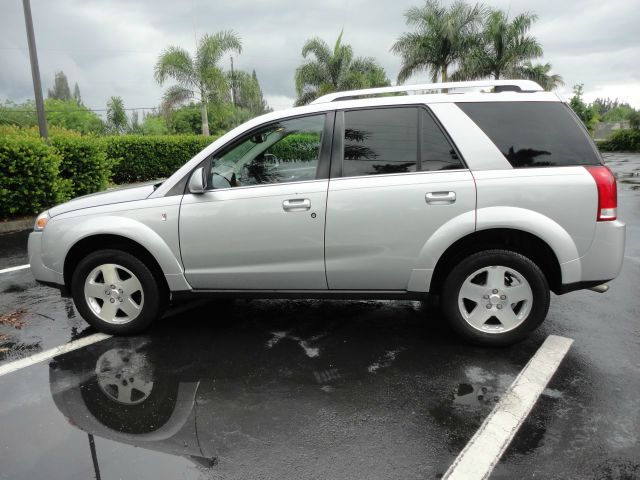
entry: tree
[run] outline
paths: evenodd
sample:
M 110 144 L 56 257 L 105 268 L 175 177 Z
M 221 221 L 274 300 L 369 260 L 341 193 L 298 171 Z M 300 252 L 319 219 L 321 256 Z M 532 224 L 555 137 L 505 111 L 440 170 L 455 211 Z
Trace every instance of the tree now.
M 480 34 L 477 38 L 469 52 L 462 62 L 460 68 L 455 77 L 462 80 L 492 77 L 496 79 L 506 76 L 517 75 L 518 70 L 526 62 L 543 54 L 542 48 L 536 39 L 527 33 L 538 17 L 534 14 L 526 12 L 519 15 L 510 20 L 505 12 L 498 10 L 491 10 L 487 16 Z
M 243 71 L 235 71 L 233 79 L 229 79 L 235 84 L 235 106 L 247 109 L 254 115 L 260 115 L 271 111 L 264 98 L 263 93 L 257 78 L 255 70 L 250 74 Z
M 105 128 L 104 123 L 97 114 L 91 111 L 82 105 L 78 105 L 74 100 L 68 100 L 66 101 L 50 98 L 45 101 L 45 108 L 47 123 L 52 126 L 56 126 L 77 131 L 84 134 L 100 134 L 104 132 Z
M 403 83 L 410 77 L 418 72 L 425 71 L 431 75 L 431 81 L 436 82 L 439 78 L 444 82 L 448 81 L 451 66 L 460 62 L 471 47 L 473 41 L 476 37 L 477 31 L 485 12 L 485 7 L 479 4 L 470 6 L 461 1 L 457 1 L 448 7 L 442 5 L 436 0 L 427 0 L 422 7 L 411 7 L 405 14 L 407 26 L 414 27 L 415 31 L 402 34 L 392 48 L 392 52 L 401 56 L 402 63 L 398 78 L 398 83 Z
M 132 134 L 141 134 L 143 133 L 142 126 L 139 119 L 139 114 L 137 110 L 133 110 L 131 114 L 130 123 L 129 127 L 128 132 Z
M 631 129 L 636 130 L 640 130 L 640 112 L 636 111 L 635 111 L 629 115 L 628 119 Z
M 59 71 L 55 73 L 53 89 L 48 89 L 48 98 L 62 100 L 71 100 L 71 94 L 66 75 L 65 75 L 63 71 Z
M 516 78 L 522 78 L 534 81 L 536 82 L 546 90 L 551 91 L 564 84 L 562 77 L 557 74 L 550 74 L 551 67 L 551 63 L 539 64 L 533 65 L 529 60 L 520 67 L 518 67 L 512 72 L 512 76 Z
M 238 35 L 232 31 L 222 31 L 211 35 L 204 35 L 199 41 L 194 58 L 185 50 L 179 47 L 173 46 L 168 47 L 160 56 L 155 66 L 155 79 L 162 86 L 169 77 L 176 81 L 177 85 L 171 86 L 165 93 L 163 100 L 164 107 L 169 109 L 189 101 L 195 98 L 199 102 L 201 110 L 201 117 L 202 135 L 209 136 L 207 105 L 208 101 L 218 99 L 229 91 L 228 77 L 224 74 L 219 64 L 224 54 L 233 51 L 240 53 L 242 49 L 241 41 Z
M 599 117 L 598 112 L 592 107 L 586 104 L 583 99 L 583 84 L 578 84 L 573 87 L 574 96 L 570 99 L 569 104 L 572 109 L 589 130 L 589 131 L 593 131 L 595 125 L 598 121 Z
M 315 59 L 310 59 L 296 69 L 295 80 L 297 95 L 296 105 L 304 105 L 325 94 L 338 91 L 384 86 L 391 85 L 384 70 L 372 57 L 354 57 L 352 46 L 342 43 L 343 32 L 340 32 L 332 50 L 324 40 L 317 37 L 309 39 L 302 48 L 302 55 L 305 59 L 312 55 Z
M 632 116 L 635 111 L 630 105 L 626 104 L 621 104 L 606 112 L 604 115 L 602 115 L 604 121 L 611 122 L 618 122 L 626 120 L 629 120 L 630 116 Z
M 74 85 L 73 98 L 78 105 L 82 105 L 82 101 L 79 87 L 77 81 Z
M 127 128 L 128 122 L 122 98 L 118 96 L 112 96 L 107 103 L 107 124 L 110 131 L 117 134 L 123 133 Z

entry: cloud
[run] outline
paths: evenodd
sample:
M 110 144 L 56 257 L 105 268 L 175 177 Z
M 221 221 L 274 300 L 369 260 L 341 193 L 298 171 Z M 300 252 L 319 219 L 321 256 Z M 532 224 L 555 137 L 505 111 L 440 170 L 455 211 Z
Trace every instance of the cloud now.
M 235 61 L 236 68 L 256 71 L 267 99 L 276 109 L 290 106 L 295 95 L 293 77 L 295 69 L 302 61 L 300 51 L 306 39 L 318 35 L 331 45 L 344 27 L 344 40 L 352 45 L 356 55 L 375 57 L 385 68 L 390 78 L 395 79 L 401 62 L 388 51 L 399 35 L 406 30 L 403 14 L 410 6 L 420 4 L 420 0 L 375 1 L 357 0 L 326 0 L 322 2 L 239 0 L 232 2 L 153 0 L 56 0 L 31 0 L 44 92 L 52 84 L 55 71 L 63 69 L 72 84 L 77 81 L 86 104 L 93 108 L 104 108 L 109 97 L 115 95 L 122 96 L 128 108 L 155 107 L 161 100 L 163 89 L 153 80 L 153 67 L 160 52 L 169 45 L 180 45 L 190 51 L 194 50 L 196 36 L 221 30 L 233 29 L 241 35 L 245 49 Z M 552 62 L 553 71 L 564 76 L 566 86 L 560 93 L 570 94 L 572 84 L 583 83 L 588 98 L 605 95 L 625 99 L 640 108 L 640 73 L 640 37 L 635 33 L 640 21 L 640 13 L 635 0 L 610 0 L 603 2 L 592 0 L 541 0 L 533 4 L 523 1 L 496 0 L 491 6 L 506 9 L 513 15 L 533 8 L 540 18 L 532 30 L 545 49 L 544 61 Z M 0 99 L 8 98 L 18 101 L 33 97 L 24 23 L 21 1 L 5 1 L 0 3 Z M 427 82 L 427 75 L 414 77 L 413 82 Z

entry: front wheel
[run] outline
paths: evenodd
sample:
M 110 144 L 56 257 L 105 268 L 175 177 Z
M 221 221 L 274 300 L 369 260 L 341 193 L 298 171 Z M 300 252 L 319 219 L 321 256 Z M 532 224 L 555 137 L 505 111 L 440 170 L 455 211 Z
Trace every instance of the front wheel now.
M 91 253 L 80 261 L 73 274 L 71 289 L 75 304 L 81 316 L 91 325 L 100 331 L 112 334 L 134 334 L 143 331 L 162 313 L 164 303 L 161 289 L 155 277 L 148 267 L 136 257 L 124 251 L 107 249 Z
M 443 287 L 442 308 L 451 326 L 466 339 L 474 343 L 492 346 L 506 346 L 517 342 L 527 337 L 545 318 L 549 308 L 550 296 L 548 282 L 540 268 L 526 257 L 515 252 L 503 250 L 487 250 L 471 255 L 456 265 L 446 279 Z

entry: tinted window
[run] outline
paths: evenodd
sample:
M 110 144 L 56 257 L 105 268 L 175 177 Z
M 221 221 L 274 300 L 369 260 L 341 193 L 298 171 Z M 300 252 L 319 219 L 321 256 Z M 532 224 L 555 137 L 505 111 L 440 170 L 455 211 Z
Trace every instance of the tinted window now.
M 418 136 L 418 113 L 416 108 L 383 108 L 379 109 L 349 111 L 345 112 L 345 132 L 343 176 L 356 176 L 392 173 L 416 172 Z
M 455 151 L 432 117 L 424 108 L 404 107 L 349 111 L 345 112 L 345 135 L 343 176 L 356 176 L 463 168 Z
M 287 120 L 268 125 L 243 139 L 236 145 L 213 158 L 211 173 L 211 185 L 215 188 L 225 188 L 250 185 L 302 181 L 315 179 L 320 152 L 325 116 L 321 114 L 312 116 Z
M 422 126 L 421 161 L 420 170 L 425 171 L 455 169 L 464 168 L 456 152 L 436 123 L 430 114 L 425 109 L 420 109 L 422 117 Z
M 480 103 L 456 103 L 459 107 L 478 125 L 500 150 L 514 168 L 530 167 L 599 164 L 600 160 L 590 140 L 582 127 L 569 110 L 568 106 L 558 102 L 484 102 Z

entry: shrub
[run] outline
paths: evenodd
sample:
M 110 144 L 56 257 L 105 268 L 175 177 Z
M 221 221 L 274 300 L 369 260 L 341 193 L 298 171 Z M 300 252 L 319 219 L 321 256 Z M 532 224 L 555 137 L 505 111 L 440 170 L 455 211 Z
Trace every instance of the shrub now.
M 267 151 L 280 159 L 287 161 L 306 161 L 316 159 L 320 149 L 320 135 L 313 133 L 300 133 L 289 135 L 268 149 Z
M 598 143 L 599 149 L 603 151 L 640 151 L 640 130 L 630 129 L 622 129 L 612 132 L 607 138 L 607 139 Z
M 66 200 L 70 197 L 71 189 L 70 181 L 59 178 L 59 167 L 62 160 L 58 153 L 39 139 L 26 136 L 16 136 L 2 135 L 0 139 L 0 218 L 38 213 L 43 210 L 55 204 Z
M 215 137 L 191 136 L 148 136 L 122 135 L 124 136 L 103 137 L 102 144 L 108 158 L 113 160 L 114 166 L 112 181 L 117 184 L 145 181 L 167 177 L 213 141 Z
M 50 144 L 61 157 L 61 161 L 59 173 L 62 179 L 69 179 L 74 197 L 103 190 L 108 186 L 111 174 L 112 161 L 108 159 L 97 138 L 66 135 L 51 136 Z

